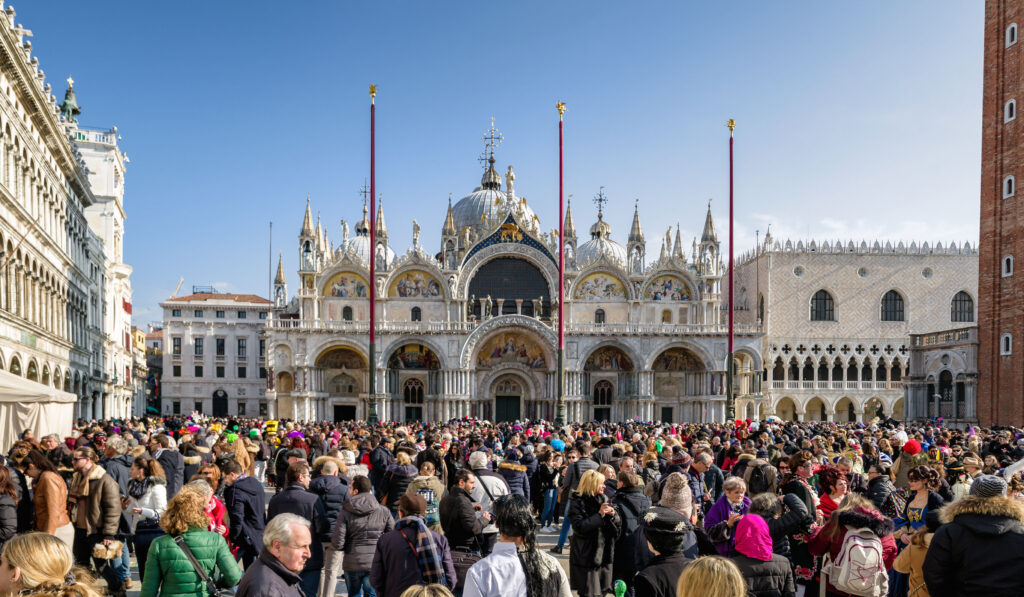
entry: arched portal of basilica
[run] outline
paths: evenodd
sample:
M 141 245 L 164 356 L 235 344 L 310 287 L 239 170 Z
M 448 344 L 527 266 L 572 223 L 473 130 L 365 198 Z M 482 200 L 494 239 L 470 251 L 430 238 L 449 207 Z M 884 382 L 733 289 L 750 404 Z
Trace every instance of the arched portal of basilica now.
M 298 292 L 289 300 L 286 277 L 280 267 L 275 284 L 276 305 L 266 327 L 271 386 L 266 394 L 274 416 L 327 420 L 366 419 L 370 399 L 376 400 L 380 418 L 393 421 L 436 420 L 469 417 L 498 421 L 554 418 L 557 392 L 558 223 L 546 232 L 524 197 L 516 195 L 511 165 L 503 182 L 491 152 L 479 185 L 455 204 L 438 201 L 439 253 L 429 252 L 419 244 L 418 224 L 414 228 L 414 244 L 400 254 L 391 249 L 382 206 L 378 209 L 373 247 L 366 206 L 352 234 L 343 220 L 340 241 L 332 251 L 327 229 L 314 222 L 308 202 L 297 244 L 299 253 Z M 724 421 L 726 352 L 720 246 L 709 207 L 701 236 L 685 246 L 678 228 L 655 236 L 658 258 L 648 259 L 637 206 L 625 245 L 612 239 L 612 226 L 602 218 L 606 196 L 601 192 L 595 220 L 583 242 L 578 242 L 571 205 L 565 214 L 565 401 L 568 420 Z M 736 382 L 738 406 L 760 408 L 760 325 L 739 325 L 735 336 L 741 375 Z M 368 286 L 377 288 L 376 362 L 369 363 Z M 369 388 L 370 366 L 375 368 L 376 388 Z M 371 255 L 377 261 L 373 280 L 368 272 Z

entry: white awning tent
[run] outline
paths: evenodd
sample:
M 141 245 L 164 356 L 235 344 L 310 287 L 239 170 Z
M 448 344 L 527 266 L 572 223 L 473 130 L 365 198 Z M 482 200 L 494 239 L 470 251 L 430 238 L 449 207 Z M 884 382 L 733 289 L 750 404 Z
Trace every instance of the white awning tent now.
M 0 369 L 0 449 L 5 453 L 25 429 L 32 430 L 36 439 L 51 433 L 58 433 L 62 438 L 68 436 L 72 430 L 77 396 L 21 377 Z

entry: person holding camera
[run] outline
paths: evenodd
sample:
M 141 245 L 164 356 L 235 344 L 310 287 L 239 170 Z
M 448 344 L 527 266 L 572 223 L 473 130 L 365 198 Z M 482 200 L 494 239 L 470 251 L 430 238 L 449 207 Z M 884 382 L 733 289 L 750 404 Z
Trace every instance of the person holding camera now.
M 704 527 L 719 554 L 726 557 L 734 546 L 736 524 L 748 512 L 751 501 L 746 495 L 746 484 L 740 477 L 729 477 L 723 484 L 724 495 L 711 507 L 704 520 Z
M 569 503 L 567 516 L 574 532 L 570 540 L 570 585 L 582 597 L 599 597 L 612 591 L 615 541 L 621 526 L 620 516 L 604 495 L 605 478 L 595 470 L 588 470 L 581 475 L 576 491 Z

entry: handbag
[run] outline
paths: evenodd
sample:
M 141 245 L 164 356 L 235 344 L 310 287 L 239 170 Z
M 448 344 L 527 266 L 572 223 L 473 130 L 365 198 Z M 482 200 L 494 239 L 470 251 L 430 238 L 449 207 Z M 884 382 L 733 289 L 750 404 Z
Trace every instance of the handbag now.
M 477 544 L 477 551 L 466 551 L 462 549 L 452 549 L 451 554 L 453 565 L 456 572 L 457 582 L 456 586 L 461 590 L 465 585 L 469 569 L 476 563 L 482 559 L 479 542 L 474 534 L 474 540 Z
M 185 542 L 182 535 L 174 536 L 174 541 L 185 554 L 199 577 L 201 582 L 207 587 L 207 591 L 210 597 L 234 597 L 234 592 L 229 589 L 221 589 L 217 587 L 215 582 L 206 574 L 190 549 Z

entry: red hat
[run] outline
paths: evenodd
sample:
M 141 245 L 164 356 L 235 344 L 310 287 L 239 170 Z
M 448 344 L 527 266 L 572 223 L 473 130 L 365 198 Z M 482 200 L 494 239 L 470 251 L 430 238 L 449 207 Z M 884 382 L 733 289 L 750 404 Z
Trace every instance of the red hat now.
M 911 455 L 916 455 L 921 451 L 921 447 L 920 443 L 916 440 L 911 439 L 904 443 L 901 449 L 905 452 Z

